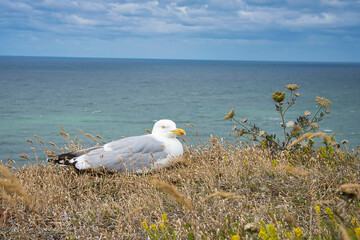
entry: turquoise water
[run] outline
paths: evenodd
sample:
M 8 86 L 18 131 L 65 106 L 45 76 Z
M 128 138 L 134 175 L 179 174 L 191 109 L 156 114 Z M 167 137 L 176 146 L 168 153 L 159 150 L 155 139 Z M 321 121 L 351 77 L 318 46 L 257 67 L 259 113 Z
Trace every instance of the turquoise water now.
M 322 131 L 329 133 L 337 131 L 337 140 L 349 139 L 352 146 L 360 146 L 360 64 L 332 63 L 259 62 L 231 61 L 156 60 L 126 59 L 51 58 L 39 57 L 0 57 L 0 159 L 5 160 L 12 158 L 18 160 L 21 153 L 26 153 L 32 156 L 29 143 L 25 139 L 33 140 L 36 133 L 47 142 L 51 141 L 61 146 L 67 141 L 59 135 L 59 126 L 63 126 L 71 136 L 78 136 L 85 141 L 87 138 L 76 131 L 80 129 L 94 135 L 99 134 L 108 141 L 117 139 L 123 136 L 142 135 L 146 129 L 151 129 L 154 121 L 163 118 L 171 119 L 187 131 L 187 140 L 198 142 L 195 130 L 182 124 L 193 123 L 204 142 L 211 134 L 227 138 L 233 124 L 223 119 L 225 113 L 234 108 L 239 119 L 245 117 L 261 126 L 267 131 L 279 132 L 280 117 L 274 109 L 271 93 L 276 90 L 284 90 L 284 84 L 297 83 L 300 87 L 301 96 L 286 120 L 292 120 L 306 109 L 314 113 L 317 106 L 314 100 L 317 95 L 330 99 L 333 103 L 330 107 L 331 112 L 320 125 Z

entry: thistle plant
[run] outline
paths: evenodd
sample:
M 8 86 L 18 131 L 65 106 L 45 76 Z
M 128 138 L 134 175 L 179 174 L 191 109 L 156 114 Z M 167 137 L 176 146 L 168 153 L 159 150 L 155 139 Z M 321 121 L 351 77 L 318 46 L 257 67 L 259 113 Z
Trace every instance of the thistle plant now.
M 297 91 L 300 87 L 296 84 L 289 84 L 284 87 L 289 91 L 287 98 L 285 91 L 276 91 L 270 95 L 274 102 L 276 111 L 278 112 L 281 118 L 281 129 L 283 133 L 283 141 L 275 134 L 271 134 L 264 131 L 254 124 L 248 122 L 247 117 L 240 121 L 235 118 L 235 112 L 233 108 L 229 113 L 225 114 L 224 120 L 229 120 L 238 123 L 232 129 L 235 133 L 236 131 L 235 138 L 246 136 L 251 141 L 259 143 L 264 149 L 268 147 L 272 150 L 284 150 L 290 147 L 296 148 L 299 146 L 306 147 L 310 147 L 313 145 L 312 136 L 309 132 L 317 132 L 319 128 L 319 122 L 323 120 L 324 116 L 332 112 L 327 108 L 332 104 L 331 101 L 323 97 L 316 97 L 315 101 L 319 107 L 314 114 L 307 110 L 294 121 L 290 121 L 286 122 L 285 117 L 287 112 L 295 103 L 301 94 Z M 304 141 L 292 144 L 293 140 L 305 136 Z M 307 143 L 305 139 L 308 139 Z

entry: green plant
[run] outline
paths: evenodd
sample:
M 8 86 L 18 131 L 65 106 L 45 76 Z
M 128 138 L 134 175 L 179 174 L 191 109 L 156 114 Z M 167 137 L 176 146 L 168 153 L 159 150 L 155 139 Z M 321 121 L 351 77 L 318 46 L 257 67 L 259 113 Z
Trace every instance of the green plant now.
M 174 228 L 168 224 L 168 219 L 166 214 L 162 214 L 161 218 L 162 218 L 163 221 L 157 227 L 155 224 L 151 224 L 150 229 L 148 226 L 146 222 L 142 222 L 142 225 L 143 227 L 150 239 L 176 239 Z
M 315 100 L 318 105 L 318 108 L 315 114 L 311 117 L 311 112 L 307 110 L 294 121 L 285 122 L 285 116 L 288 111 L 295 103 L 297 98 L 300 97 L 300 93 L 295 91 L 300 87 L 296 84 L 289 84 L 284 87 L 289 91 L 289 96 L 286 101 L 286 92 L 276 91 L 271 95 L 274 102 L 276 111 L 280 114 L 281 120 L 281 128 L 284 136 L 282 142 L 277 135 L 268 133 L 261 129 L 256 125 L 248 122 L 247 117 L 240 121 L 235 118 L 235 113 L 234 109 L 227 113 L 224 120 L 231 120 L 237 123 L 240 127 L 236 125 L 232 129 L 235 133 L 235 138 L 246 136 L 250 140 L 254 142 L 260 143 L 260 145 L 263 149 L 268 148 L 275 151 L 288 149 L 291 147 L 294 149 L 299 147 L 308 149 L 312 147 L 314 143 L 312 139 L 315 135 L 307 133 L 313 132 L 314 133 L 318 131 L 319 127 L 319 122 L 322 121 L 325 115 L 330 114 L 330 110 L 327 108 L 331 105 L 331 101 L 322 97 L 316 97 Z M 293 141 L 296 138 L 301 139 L 299 138 L 303 137 L 302 141 L 297 142 Z M 321 134 L 328 142 L 330 138 L 324 136 L 327 135 L 323 133 Z

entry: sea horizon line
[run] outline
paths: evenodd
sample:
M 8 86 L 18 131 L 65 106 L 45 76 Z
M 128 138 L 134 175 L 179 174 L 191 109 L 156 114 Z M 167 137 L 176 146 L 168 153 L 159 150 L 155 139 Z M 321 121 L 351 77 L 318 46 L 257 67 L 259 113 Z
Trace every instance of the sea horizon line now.
M 112 60 L 143 61 L 174 61 L 174 62 L 178 61 L 201 62 L 229 62 L 264 63 L 291 63 L 298 64 L 298 63 L 307 64 L 353 64 L 355 65 L 360 64 L 360 62 L 352 61 L 332 61 L 300 60 L 257 60 L 225 59 L 199 59 L 167 58 L 143 58 L 121 57 L 98 57 L 86 56 L 88 57 L 80 56 L 41 56 L 19 55 L 1 55 L 0 53 L 0 58 L 32 58 L 55 59 L 71 59 L 104 60 Z

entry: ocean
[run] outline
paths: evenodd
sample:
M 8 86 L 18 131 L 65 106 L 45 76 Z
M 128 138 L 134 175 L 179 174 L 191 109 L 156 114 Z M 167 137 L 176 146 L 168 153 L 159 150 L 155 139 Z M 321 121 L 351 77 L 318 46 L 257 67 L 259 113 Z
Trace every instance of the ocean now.
M 313 113 L 317 110 L 316 96 L 324 97 L 332 101 L 331 112 L 320 124 L 320 130 L 330 134 L 334 132 L 338 142 L 347 139 L 351 147 L 360 146 L 360 63 L 267 62 L 253 61 L 223 61 L 124 59 L 70 58 L 43 57 L 15 57 L 1 56 L 0 64 L 0 159 L 6 162 L 9 157 L 23 164 L 26 160 L 19 158 L 19 154 L 25 153 L 33 158 L 32 145 L 27 139 L 36 142 L 35 133 L 47 143 L 52 141 L 61 147 L 68 141 L 58 133 L 62 125 L 72 138 L 77 136 L 83 140 L 83 144 L 90 146 L 94 142 L 77 131 L 80 129 L 93 135 L 100 135 L 107 141 L 115 140 L 124 136 L 143 135 L 146 129 L 151 129 L 154 121 L 165 118 L 174 120 L 178 126 L 187 132 L 186 140 L 190 143 L 197 144 L 207 141 L 211 134 L 231 141 L 229 134 L 235 122 L 223 121 L 224 114 L 235 108 L 236 117 L 240 120 L 246 117 L 266 131 L 281 134 L 280 124 L 281 120 L 275 109 L 271 93 L 277 90 L 285 91 L 285 84 L 295 83 L 299 85 L 301 94 L 293 108 L 287 112 L 286 121 L 294 120 L 307 109 Z M 40 150 L 36 146 L 40 159 L 45 159 Z M 183 124 L 194 124 L 194 129 Z

